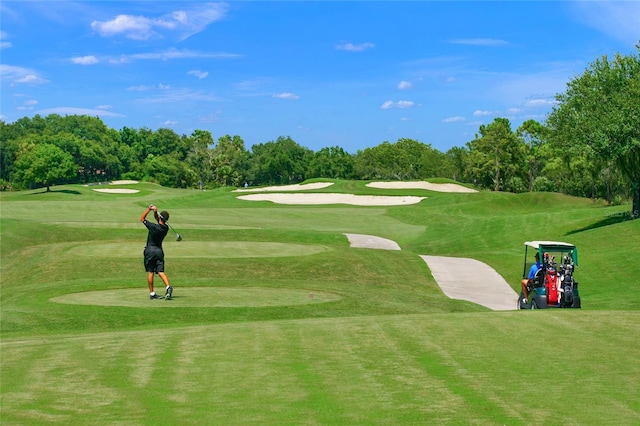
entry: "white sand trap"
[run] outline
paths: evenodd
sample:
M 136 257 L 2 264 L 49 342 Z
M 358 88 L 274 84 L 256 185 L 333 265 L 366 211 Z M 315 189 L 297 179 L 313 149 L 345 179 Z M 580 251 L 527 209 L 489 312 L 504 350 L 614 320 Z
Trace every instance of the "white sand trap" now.
M 93 191 L 104 193 L 111 193 L 126 194 L 130 194 L 139 192 L 140 191 L 135 189 L 115 188 L 101 188 L 99 189 L 93 189 Z
M 285 191 L 294 191 L 309 190 L 320 189 L 328 187 L 334 184 L 331 182 L 317 182 L 319 183 L 299 184 L 279 186 L 274 186 L 258 188 L 244 189 L 237 189 L 231 192 L 262 192 Z
M 400 246 L 394 241 L 387 239 L 379 237 L 369 235 L 357 234 L 351 234 L 345 233 L 344 235 L 348 238 L 351 247 L 356 248 L 383 249 L 381 250 L 401 250 Z
M 438 184 L 436 183 L 431 183 L 424 181 L 410 181 L 408 182 L 372 182 L 365 185 L 368 187 L 382 189 L 422 189 L 440 192 L 459 193 L 474 193 L 478 191 L 457 184 L 447 183 Z
M 338 204 L 346 204 L 362 206 L 392 206 L 416 204 L 427 197 L 405 196 L 378 196 L 332 193 L 304 193 L 292 194 L 270 193 L 268 194 L 252 194 L 239 196 L 238 199 L 253 201 L 270 201 L 278 204 L 299 205 L 315 205 Z
M 484 306 L 493 310 L 515 310 L 518 296 L 505 280 L 491 267 L 476 259 L 421 255 L 431 270 L 433 276 L 440 288 L 449 298 L 469 301 Z
M 137 184 L 140 182 L 133 180 L 118 180 L 110 182 L 111 185 L 126 185 L 133 184 Z

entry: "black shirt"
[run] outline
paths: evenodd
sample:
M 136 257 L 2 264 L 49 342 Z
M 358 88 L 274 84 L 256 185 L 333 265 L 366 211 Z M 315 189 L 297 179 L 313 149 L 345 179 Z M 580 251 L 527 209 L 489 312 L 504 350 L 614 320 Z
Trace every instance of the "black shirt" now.
M 169 228 L 166 224 L 157 224 L 144 220 L 144 224 L 148 230 L 148 234 L 146 246 L 149 247 L 156 247 L 162 250 L 162 243 L 164 239 L 168 232 Z

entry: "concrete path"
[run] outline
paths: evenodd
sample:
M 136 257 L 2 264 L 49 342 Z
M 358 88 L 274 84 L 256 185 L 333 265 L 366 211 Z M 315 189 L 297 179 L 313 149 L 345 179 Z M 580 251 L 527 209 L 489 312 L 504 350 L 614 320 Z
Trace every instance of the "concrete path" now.
M 437 284 L 448 298 L 469 301 L 486 307 L 493 310 L 515 310 L 518 296 L 501 275 L 488 265 L 475 259 L 450 257 L 421 255 L 420 257 L 427 263 Z M 388 250 L 401 250 L 400 246 L 392 240 L 370 235 L 345 233 L 351 247 Z
M 475 259 L 421 255 L 431 270 L 434 278 L 445 294 L 452 299 L 464 300 L 479 304 L 494 310 L 515 310 L 518 296 L 501 275 L 488 265 Z
M 400 246 L 394 241 L 387 239 L 370 235 L 356 234 L 349 234 L 345 233 L 344 235 L 348 238 L 351 247 L 358 248 L 383 249 L 381 250 L 401 250 Z

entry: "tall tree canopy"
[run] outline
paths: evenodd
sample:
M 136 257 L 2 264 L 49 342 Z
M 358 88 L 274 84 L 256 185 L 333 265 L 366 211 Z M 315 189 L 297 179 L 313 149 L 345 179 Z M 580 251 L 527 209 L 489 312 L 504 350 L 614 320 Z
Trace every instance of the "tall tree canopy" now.
M 74 176 L 76 172 L 76 166 L 71 155 L 55 145 L 47 143 L 41 143 L 36 145 L 29 145 L 24 147 L 19 155 L 15 165 L 16 171 L 16 178 L 28 185 L 39 184 L 46 186 L 47 191 L 51 191 L 49 186 L 59 181 L 64 181 Z
M 521 178 L 524 161 L 524 143 L 511 129 L 511 124 L 507 118 L 496 118 L 493 122 L 487 125 L 481 125 L 479 130 L 480 134 L 472 141 L 468 143 L 469 151 L 468 161 L 469 165 L 469 172 L 473 177 L 476 183 L 487 188 L 493 187 L 494 191 L 507 190 L 522 190 L 521 186 L 523 185 Z
M 558 103 L 553 109 L 547 120 L 547 125 L 551 130 L 551 137 L 554 143 L 569 150 L 587 150 L 604 163 L 612 162 L 632 185 L 633 201 L 632 215 L 637 218 L 640 214 L 640 58 L 637 54 L 626 56 L 616 54 L 612 61 L 605 56 L 593 62 L 585 72 L 568 83 L 566 92 L 556 96 Z M 640 54 L 640 43 L 637 48 Z

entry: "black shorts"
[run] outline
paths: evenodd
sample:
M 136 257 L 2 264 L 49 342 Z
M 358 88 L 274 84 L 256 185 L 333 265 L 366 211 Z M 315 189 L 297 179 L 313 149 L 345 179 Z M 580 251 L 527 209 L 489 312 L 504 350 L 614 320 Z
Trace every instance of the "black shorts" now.
M 151 272 L 155 273 L 164 272 L 164 255 L 163 250 L 156 247 L 146 247 L 144 251 L 144 263 L 146 272 Z

